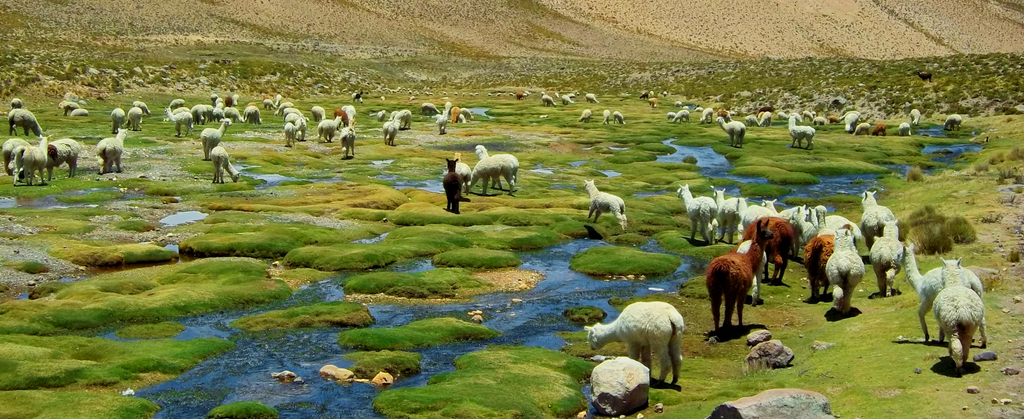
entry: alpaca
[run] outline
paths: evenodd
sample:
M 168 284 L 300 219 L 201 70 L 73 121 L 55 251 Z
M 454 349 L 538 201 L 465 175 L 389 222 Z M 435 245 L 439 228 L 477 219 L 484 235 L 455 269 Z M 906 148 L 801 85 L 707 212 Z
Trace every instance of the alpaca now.
M 813 148 L 813 141 L 816 131 L 813 127 L 802 126 L 798 126 L 796 121 L 797 119 L 795 115 L 792 115 L 789 120 L 788 130 L 792 140 L 791 148 L 795 147 L 798 148 L 802 148 L 803 140 L 807 139 L 807 149 L 809 150 Z
M 711 124 L 713 120 L 714 116 L 714 111 L 712 108 L 708 108 L 699 111 L 695 109 L 695 112 L 701 112 L 702 116 L 699 124 Z
M 833 308 L 841 315 L 847 315 L 851 308 L 851 300 L 856 287 L 861 281 L 865 272 L 865 266 L 855 247 L 852 231 L 845 229 L 841 229 L 836 232 L 834 240 L 834 250 L 826 265 L 826 273 L 829 282 L 833 287 Z
M 291 122 L 286 122 L 284 126 L 283 131 L 285 135 L 286 143 L 285 147 L 293 147 L 293 142 L 297 141 L 298 131 L 298 127 Z
M 872 128 L 871 135 L 874 136 L 886 136 L 887 134 L 886 130 L 886 126 L 887 125 L 879 123 L 881 124 L 877 124 Z
M 851 111 L 844 114 L 840 119 L 844 120 L 845 126 L 845 132 L 850 133 L 854 133 L 860 119 L 861 115 L 858 111 Z
M 561 96 L 561 100 L 564 106 L 570 105 L 575 103 L 570 96 L 566 95 L 567 96 Z
M 689 122 L 689 119 L 690 113 L 688 110 L 684 109 L 676 113 L 676 115 L 674 119 L 673 118 L 673 122 L 678 122 L 680 121 Z
M 746 126 L 741 122 L 738 121 L 726 122 L 724 117 L 718 117 L 716 120 L 721 128 L 730 136 L 730 145 L 733 147 L 742 148 L 744 138 L 746 130 Z
M 340 141 L 342 148 L 343 159 L 354 158 L 355 156 L 355 143 L 356 135 L 353 127 L 344 127 L 340 130 L 339 135 Z
M 946 119 L 944 123 L 943 130 L 948 131 L 959 130 L 963 119 L 960 115 L 954 114 L 953 115 L 949 115 Z
M 393 112 L 391 115 L 391 120 L 397 121 L 399 124 L 398 130 L 408 130 L 411 128 L 412 112 L 408 110 L 400 110 L 402 111 Z
M 908 122 L 904 122 L 899 125 L 898 130 L 898 135 L 901 136 L 910 136 L 911 134 L 911 124 L 907 123 Z
M 868 123 L 864 122 L 856 126 L 855 130 L 854 135 L 860 136 L 861 135 L 868 135 L 873 127 Z
M 755 205 L 751 206 L 747 206 L 745 198 L 743 204 L 739 206 L 740 226 L 744 231 L 748 226 L 758 219 L 775 216 L 779 216 L 774 206 L 775 200 L 763 200 L 761 206 Z
M 768 217 L 758 220 L 753 224 L 747 225 L 743 233 L 743 240 L 753 240 L 757 232 L 757 226 L 763 226 L 773 232 L 773 238 L 765 243 L 762 248 L 766 256 L 768 263 L 775 265 L 775 269 L 770 278 L 772 284 L 781 285 L 784 274 L 793 250 L 793 242 L 797 239 L 792 226 L 789 222 L 779 217 Z M 768 279 L 767 270 L 767 263 L 764 267 L 764 277 Z
M 38 146 L 20 146 L 13 151 L 14 164 L 13 177 L 13 185 L 16 186 L 19 179 L 23 178 L 22 180 L 29 186 L 33 185 L 36 172 L 38 172 L 40 180 L 40 185 L 47 185 L 44 175 L 44 170 L 48 162 L 48 138 L 42 137 Z
M 524 99 L 526 95 L 525 92 L 521 91 L 517 91 L 515 94 L 516 100 L 522 100 Z
M 885 227 L 885 222 L 897 220 L 889 208 L 877 204 L 874 196 L 876 191 L 866 191 L 862 193 L 862 206 L 863 212 L 860 225 L 860 228 L 865 240 L 865 244 L 869 249 L 873 246 L 875 238 L 881 236 Z
M 2 151 L 4 162 L 4 168 L 8 176 L 14 175 L 11 164 L 13 160 L 14 150 L 22 146 L 28 146 L 31 144 L 26 141 L 18 138 L 13 138 L 4 142 L 2 146 Z
M 699 229 L 706 244 L 712 244 L 711 238 L 714 238 L 714 231 L 709 238 L 709 231 L 711 223 L 718 213 L 718 207 L 715 200 L 709 197 L 700 197 L 694 198 L 690 192 L 688 184 L 681 185 L 677 192 L 677 197 L 683 200 L 684 206 L 688 217 L 690 221 L 691 231 L 690 242 L 694 241 L 696 233 Z
M 650 371 L 652 351 L 657 352 L 661 369 L 659 380 L 664 383 L 670 366 L 673 374 L 672 385 L 677 382 L 682 359 L 682 344 L 684 328 L 684 319 L 672 305 L 662 302 L 637 302 L 631 304 L 624 309 L 616 320 L 606 325 L 599 323 L 586 327 L 588 341 L 592 349 L 596 350 L 612 342 L 623 342 L 627 345 L 630 358 L 641 361 Z
M 878 238 L 870 249 L 870 261 L 876 277 L 879 292 L 878 297 L 890 297 L 899 293 L 894 287 L 894 277 L 899 273 L 900 265 L 896 262 L 902 257 L 899 253 L 903 251 L 903 246 L 899 241 L 899 230 L 896 219 L 885 223 L 882 237 Z
M 72 139 L 61 139 L 49 143 L 47 150 L 48 158 L 46 166 L 47 170 L 47 181 L 52 181 L 53 169 L 57 167 L 66 162 L 69 168 L 69 178 L 74 177 L 77 171 L 77 162 L 82 146 L 80 143 Z
M 826 234 L 814 237 L 804 248 L 804 265 L 808 273 L 808 280 L 811 293 L 810 297 L 807 302 L 814 303 L 820 300 L 821 296 L 825 294 L 829 283 L 826 271 L 827 263 L 834 251 L 834 234 Z
M 624 116 L 618 111 L 616 111 L 612 113 L 613 122 L 617 124 L 620 124 L 624 125 L 625 123 Z
M 141 124 L 144 113 L 142 109 L 138 107 L 132 107 L 127 114 L 127 121 L 129 129 L 133 131 L 141 131 Z
M 217 129 L 207 128 L 202 131 L 200 135 L 200 139 L 202 144 L 204 156 L 203 161 L 211 161 L 210 153 L 213 148 L 218 146 L 221 141 L 226 130 L 231 124 L 230 119 L 223 119 L 219 128 Z
M 730 112 L 724 109 L 719 109 L 716 113 L 717 117 L 722 118 L 727 122 L 731 122 L 731 116 Z
M 431 103 L 423 103 L 421 106 L 421 114 L 425 116 L 433 116 L 437 115 L 441 113 L 435 105 Z
M 168 105 L 168 109 L 174 109 L 185 106 L 185 100 L 180 98 L 171 101 Z
M 941 276 L 943 288 L 936 297 L 934 303 L 934 314 L 940 326 L 940 343 L 943 339 L 944 335 L 948 334 L 950 339 L 949 346 L 949 355 L 955 363 L 957 376 L 961 376 L 964 372 L 963 365 L 968 360 L 971 343 L 974 333 L 984 325 L 985 308 L 982 298 L 970 289 L 963 285 L 962 274 L 963 270 L 959 259 L 950 261 L 942 260 Z
M 828 124 L 828 120 L 824 117 L 820 116 L 816 117 L 812 120 L 812 125 L 819 126 L 823 126 Z
M 542 102 L 545 107 L 555 107 L 556 105 L 553 98 L 551 96 L 544 94 L 541 98 Z
M 61 101 L 57 106 L 57 110 L 63 110 L 63 115 L 66 116 L 70 113 L 75 110 L 80 109 L 80 105 L 76 102 L 70 101 Z
M 922 115 L 919 109 L 912 109 L 910 112 L 910 117 L 911 119 L 910 124 L 914 126 L 918 126 Z
M 654 98 L 650 98 L 648 101 L 651 108 L 656 108 L 658 103 L 658 100 L 655 96 Z
M 99 173 L 101 175 L 114 171 L 116 165 L 116 173 L 122 173 L 121 160 L 124 148 L 124 144 L 128 131 L 126 130 L 119 130 L 114 138 L 105 138 L 98 143 L 96 147 L 96 155 L 101 167 Z
M 609 124 L 609 120 L 611 115 L 611 111 L 606 109 L 606 110 L 603 111 L 603 124 L 605 125 Z
M 918 295 L 920 302 L 918 313 L 919 319 L 925 342 L 929 342 L 929 335 L 925 318 L 926 314 L 933 309 L 933 304 L 938 294 L 943 288 L 943 282 L 941 276 L 941 269 L 937 268 L 930 271 L 923 275 L 919 272 L 915 254 L 915 245 L 911 243 L 904 246 L 902 253 L 898 257 L 898 261 L 902 266 L 908 281 Z M 961 269 L 962 285 L 969 288 L 980 297 L 984 298 L 984 289 L 980 279 L 970 269 Z M 983 318 L 980 328 L 980 347 L 984 349 L 987 345 L 986 323 Z M 940 343 L 944 336 L 940 330 Z
M 456 173 L 458 173 L 463 183 L 463 190 L 462 195 L 468 195 L 470 192 L 472 176 L 472 169 L 466 164 L 462 162 L 462 153 L 455 152 L 454 155 L 454 159 L 458 161 L 456 165 Z
M 32 112 L 26 109 L 16 108 L 8 112 L 9 131 L 9 135 L 17 135 L 16 127 L 22 127 L 25 135 L 28 136 L 30 130 L 37 137 L 42 137 L 42 130 L 36 118 Z
M 757 124 L 760 127 L 771 127 L 773 114 L 769 111 L 765 111 L 761 116 Z
M 233 182 L 237 182 L 241 173 L 230 164 L 229 156 L 225 149 L 219 145 L 211 150 L 210 155 L 214 168 L 214 174 L 213 183 L 215 184 L 220 183 L 221 184 L 225 183 L 223 177 L 225 170 L 233 181 Z
M 649 91 L 646 90 L 642 91 L 639 97 L 639 99 L 643 100 L 644 99 L 649 99 L 650 97 L 651 92 Z
M 920 70 L 916 72 L 916 75 L 923 81 L 929 82 L 929 84 L 932 80 L 932 76 L 931 72 L 921 71 Z
M 758 124 L 758 120 L 757 116 L 753 115 L 747 115 L 745 119 L 745 124 L 751 126 L 757 126 Z
M 446 210 L 455 214 L 460 214 L 459 205 L 463 183 L 463 179 L 457 172 L 456 168 L 458 160 L 446 159 L 448 171 L 442 181 L 447 201 L 446 206 Z
M 322 120 L 318 125 L 317 129 L 318 133 L 318 138 L 327 142 L 332 142 L 336 133 L 343 122 L 343 116 L 336 116 L 333 120 L 327 119 Z
M 596 95 L 592 93 L 589 93 L 585 95 L 586 102 L 591 103 L 599 103 L 599 102 L 596 97 Z
M 716 220 L 718 225 L 718 233 L 722 240 L 732 244 L 737 227 L 740 221 L 740 205 L 741 199 L 737 197 L 726 199 L 724 198 L 725 189 L 719 190 L 713 188 L 717 209 L 715 220 Z
M 313 106 L 311 109 L 311 113 L 313 121 L 314 122 L 318 123 L 324 119 L 325 113 L 325 108 L 318 106 Z
M 384 137 L 384 141 L 385 145 L 395 146 L 394 142 L 398 132 L 399 128 L 399 121 L 388 121 L 383 124 L 382 130 Z
M 590 217 L 594 215 L 594 223 L 596 224 L 599 217 L 603 212 L 609 212 L 614 215 L 623 231 L 627 230 L 627 219 L 625 213 L 624 201 L 620 197 L 607 193 L 598 190 L 593 180 L 586 180 L 584 183 L 584 189 L 590 198 L 590 210 L 587 219 L 589 222 Z
M 711 302 L 711 307 L 714 323 L 714 333 L 719 332 L 721 328 L 730 328 L 734 306 L 737 313 L 737 326 L 742 326 L 742 318 L 744 298 L 754 284 L 755 274 L 761 270 L 760 266 L 764 261 L 764 250 L 765 243 L 773 238 L 773 233 L 767 227 L 767 221 L 759 221 L 752 226 L 757 230 L 753 240 L 743 243 L 746 253 L 735 251 L 715 258 L 709 263 L 706 273 L 706 284 Z M 724 296 L 725 316 L 720 328 L 720 312 Z M 755 291 L 752 302 L 757 305 L 759 292 Z
M 592 111 L 589 109 L 585 109 L 578 120 L 578 122 L 590 122 L 590 120 L 592 116 Z

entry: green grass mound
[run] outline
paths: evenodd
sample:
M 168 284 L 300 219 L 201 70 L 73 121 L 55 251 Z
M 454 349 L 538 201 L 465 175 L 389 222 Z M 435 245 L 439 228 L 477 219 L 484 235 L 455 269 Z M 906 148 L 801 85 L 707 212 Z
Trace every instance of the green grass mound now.
M 366 307 L 359 303 L 347 302 L 331 302 L 271 311 L 256 315 L 243 317 L 232 322 L 232 326 L 247 331 L 253 331 L 329 327 L 366 327 L 373 324 L 374 320 Z
M 153 324 L 132 325 L 120 329 L 115 332 L 116 336 L 123 339 L 149 339 L 170 338 L 176 336 L 186 329 L 181 323 L 170 321 Z
M 672 230 L 658 233 L 654 237 L 662 248 L 670 252 L 690 256 L 704 260 L 709 260 L 733 250 L 737 246 L 734 244 L 720 243 L 708 246 L 702 245 L 699 233 L 696 237 L 699 245 L 695 246 L 689 242 L 689 232 L 684 232 Z M 733 241 L 739 242 L 739 233 Z
M 520 257 L 516 254 L 508 251 L 479 248 L 467 248 L 465 249 L 458 249 L 438 254 L 433 257 L 433 264 L 438 266 L 455 267 L 475 269 L 494 269 L 518 267 L 521 263 Z
M 608 314 L 600 308 L 592 306 L 579 306 L 569 308 L 563 311 L 562 315 L 574 323 L 578 324 L 591 325 L 595 323 L 603 321 Z
M 210 338 L 185 341 L 165 340 L 147 340 L 131 342 L 120 342 L 106 339 L 75 336 L 48 337 L 23 335 L 6 335 L 0 345 L 0 372 L 0 391 L 57 388 L 75 385 L 119 389 L 144 375 L 149 379 L 169 379 L 193 367 L 204 359 L 231 349 L 234 345 L 228 341 Z
M 621 246 L 639 246 L 648 242 L 649 238 L 640 234 L 632 233 L 625 233 L 620 235 L 606 236 L 605 240 L 609 243 Z
M 20 391 L 0 391 L 0 406 L 2 406 L 2 417 L 14 419 L 72 418 L 79 419 L 139 419 L 150 418 L 161 408 L 154 403 L 141 397 L 126 397 L 113 393 L 101 393 L 78 391 L 73 392 L 46 390 L 24 390 Z
M 210 411 L 206 416 L 207 419 L 278 419 L 279 413 L 274 409 L 255 401 L 246 401 L 244 402 L 238 402 L 219 406 Z
M 581 390 L 580 384 L 589 374 L 593 367 L 590 363 L 558 352 L 540 348 L 493 346 L 485 350 L 467 354 L 455 359 L 455 371 L 434 375 L 424 387 L 389 390 L 380 394 L 373 402 L 374 411 L 391 418 L 489 418 L 522 417 L 536 418 L 549 417 L 568 418 L 587 408 L 587 401 Z
M 0 334 L 17 333 L 50 335 L 79 330 L 89 330 L 120 322 L 153 323 L 182 316 L 243 307 L 281 300 L 291 295 L 291 290 L 283 281 L 266 278 L 264 264 L 258 261 L 236 260 L 202 260 L 188 263 L 137 269 L 101 275 L 73 283 L 54 293 L 52 299 L 30 300 L 11 300 L 0 303 Z
M 676 270 L 682 262 L 680 258 L 672 255 L 649 253 L 632 248 L 613 246 L 604 246 L 590 249 L 584 252 L 578 253 L 573 257 L 570 263 L 570 268 L 576 271 L 590 275 L 600 276 L 617 275 L 636 275 L 661 276 L 670 274 Z
M 292 250 L 303 246 L 347 243 L 357 239 L 376 236 L 386 231 L 386 227 L 379 225 L 368 225 L 357 228 L 340 230 L 297 223 L 278 223 L 258 225 L 248 224 L 220 223 L 214 225 L 204 234 L 182 241 L 179 246 L 179 251 L 184 254 L 200 257 L 235 256 L 262 258 L 277 258 L 282 257 Z
M 49 272 L 49 268 L 45 264 L 35 261 L 20 261 L 16 262 L 8 262 L 6 265 L 18 271 L 30 274 L 36 274 Z
M 773 197 L 785 195 L 790 192 L 790 189 L 784 187 L 768 184 L 741 184 L 740 189 L 741 195 L 745 197 Z
M 352 361 L 356 363 L 349 368 L 358 378 L 371 379 L 379 372 L 384 371 L 395 377 L 408 376 L 420 373 L 422 355 L 417 353 L 400 351 L 385 351 L 375 351 L 353 352 L 345 355 L 344 359 Z
M 114 224 L 115 227 L 121 230 L 136 232 L 146 232 L 156 230 L 157 226 L 150 223 L 144 220 L 135 219 L 131 220 L 127 220 L 118 222 Z
M 795 185 L 807 185 L 820 183 L 818 178 L 812 174 L 800 172 L 793 172 L 780 168 L 765 166 L 744 166 L 738 167 L 729 172 L 730 174 L 744 176 L 753 176 L 764 177 L 772 184 Z
M 490 287 L 486 284 L 476 279 L 466 270 L 458 269 L 439 268 L 433 270 L 416 273 L 384 272 L 378 272 L 354 276 L 346 279 L 344 283 L 344 289 L 347 294 L 383 294 L 406 298 L 450 298 L 463 297 L 487 291 Z
M 68 244 L 55 246 L 48 249 L 51 255 L 79 265 L 98 267 L 111 267 L 138 264 L 164 263 L 177 260 L 178 256 L 175 252 L 153 244 L 124 244 L 105 246 L 96 246 L 82 243 L 72 242 Z
M 491 339 L 501 334 L 484 326 L 452 318 L 445 317 L 415 321 L 405 325 L 391 328 L 363 329 L 344 331 L 339 334 L 339 344 L 343 347 L 352 347 L 363 350 L 404 350 L 462 341 Z

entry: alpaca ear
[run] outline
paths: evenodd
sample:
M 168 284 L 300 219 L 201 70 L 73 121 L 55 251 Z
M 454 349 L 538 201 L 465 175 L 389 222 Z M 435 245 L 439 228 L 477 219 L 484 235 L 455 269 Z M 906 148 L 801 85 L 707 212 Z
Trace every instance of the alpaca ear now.
M 956 261 L 958 267 L 962 266 L 962 256 L 960 259 L 959 257 Z

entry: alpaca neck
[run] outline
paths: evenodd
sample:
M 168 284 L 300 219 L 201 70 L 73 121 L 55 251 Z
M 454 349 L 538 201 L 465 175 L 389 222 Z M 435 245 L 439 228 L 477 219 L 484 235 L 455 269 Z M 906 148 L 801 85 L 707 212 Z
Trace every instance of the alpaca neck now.
M 908 281 L 915 289 L 920 295 L 923 284 L 923 277 L 920 272 L 917 264 L 916 257 L 914 254 L 912 249 L 907 248 L 904 253 L 904 261 L 903 266 L 906 277 Z
M 789 127 L 792 128 L 796 127 L 797 123 L 796 121 L 796 117 L 794 116 L 789 119 Z
M 227 163 L 227 169 L 226 169 L 232 178 L 233 179 L 234 179 L 238 176 L 240 172 L 233 167 L 234 166 L 229 163 Z
M 592 327 L 596 339 L 594 343 L 596 347 L 600 348 L 612 342 L 618 341 L 615 331 L 615 322 L 608 324 L 596 324 Z
M 693 200 L 694 199 L 691 192 L 689 190 L 685 189 L 681 191 L 681 196 L 686 206 L 689 206 L 690 204 Z
M 723 117 L 723 119 L 718 119 L 718 123 L 721 128 L 724 129 L 726 128 L 726 124 Z
M 589 196 L 593 197 L 598 191 L 598 190 L 595 185 L 591 184 L 587 184 L 586 186 L 585 184 L 585 191 L 588 195 Z

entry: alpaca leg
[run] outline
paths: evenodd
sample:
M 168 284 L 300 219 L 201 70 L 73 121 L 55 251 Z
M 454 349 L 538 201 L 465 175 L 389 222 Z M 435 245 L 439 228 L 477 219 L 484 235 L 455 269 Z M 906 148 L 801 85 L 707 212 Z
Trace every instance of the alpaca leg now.
M 75 177 L 77 174 L 77 159 L 72 159 L 68 161 L 69 167 L 69 177 Z
M 982 322 L 979 328 L 979 332 L 981 336 L 980 344 L 980 348 L 986 348 L 987 346 L 986 320 L 985 320 L 983 316 L 982 321 Z
M 737 296 L 730 292 L 725 292 L 725 316 L 723 322 L 723 328 L 730 328 L 733 312 L 737 298 Z
M 666 382 L 666 378 L 670 369 L 673 364 L 668 345 L 664 345 L 658 348 L 659 354 L 659 381 Z
M 738 296 L 735 299 L 735 305 L 737 313 L 737 325 L 742 327 L 743 323 L 743 316 L 744 302 L 742 296 Z
M 589 221 L 590 219 L 593 215 L 596 209 L 595 207 L 591 207 L 591 208 L 588 214 L 587 220 Z
M 121 156 L 119 155 L 115 157 L 116 169 L 117 167 L 116 172 L 118 173 L 122 173 L 121 158 Z
M 646 345 L 640 345 L 639 349 L 640 353 L 641 363 L 649 369 L 649 371 L 653 371 L 652 368 L 652 359 L 651 346 L 644 344 Z
M 720 312 L 722 301 L 722 297 L 721 292 L 710 292 L 711 307 L 714 324 L 714 330 L 716 333 L 719 329 Z
M 595 212 L 594 221 L 595 224 L 597 224 L 599 216 L 603 213 L 602 212 L 600 208 L 597 208 Z
M 682 343 L 682 338 L 678 335 L 672 337 L 669 344 L 669 355 L 673 373 L 673 377 L 672 384 L 675 384 L 679 378 L 681 365 L 683 356 L 681 347 Z
M 884 266 L 878 265 L 873 267 L 879 292 L 879 297 L 885 297 L 887 293 L 887 281 Z
M 629 358 L 636 360 L 640 360 L 640 345 L 632 343 L 627 343 L 628 354 Z
M 924 301 L 920 306 L 918 312 L 921 328 L 924 335 L 924 341 L 927 342 L 929 341 L 929 335 L 926 322 L 925 317 L 927 313 L 930 309 L 931 303 L 930 301 Z
M 690 240 L 691 242 L 695 239 L 695 235 L 699 224 L 697 220 L 693 218 L 690 219 L 691 227 L 691 235 Z

